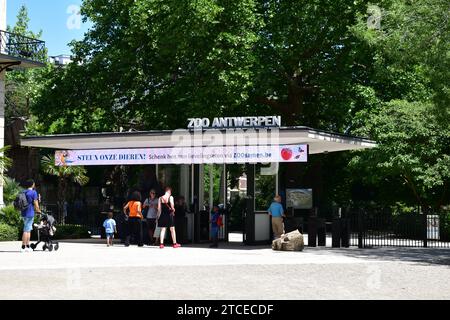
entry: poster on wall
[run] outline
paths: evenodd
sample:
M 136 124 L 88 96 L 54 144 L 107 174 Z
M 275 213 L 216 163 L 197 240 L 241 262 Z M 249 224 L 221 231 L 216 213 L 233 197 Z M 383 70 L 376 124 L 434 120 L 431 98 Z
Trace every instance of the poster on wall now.
M 311 209 L 313 206 L 313 200 L 312 189 L 286 189 L 286 207 L 288 208 L 301 209 Z

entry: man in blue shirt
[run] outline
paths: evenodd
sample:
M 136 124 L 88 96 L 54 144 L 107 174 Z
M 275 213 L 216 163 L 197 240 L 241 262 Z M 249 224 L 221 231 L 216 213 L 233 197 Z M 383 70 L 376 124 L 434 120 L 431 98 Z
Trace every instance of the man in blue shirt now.
M 274 235 L 274 238 L 277 239 L 284 233 L 283 218 L 284 217 L 285 217 L 283 206 L 281 204 L 281 198 L 278 194 L 274 198 L 274 200 L 270 206 L 268 210 L 268 214 L 271 216 L 272 220 L 272 227 Z
M 30 247 L 30 240 L 32 228 L 35 212 L 39 214 L 42 212 L 39 210 L 38 193 L 34 190 L 35 186 L 34 180 L 30 179 L 25 182 L 25 188 L 28 188 L 24 192 L 26 196 L 28 204 L 27 208 L 20 213 L 23 219 L 24 223 L 21 252 L 27 252 L 32 251 Z

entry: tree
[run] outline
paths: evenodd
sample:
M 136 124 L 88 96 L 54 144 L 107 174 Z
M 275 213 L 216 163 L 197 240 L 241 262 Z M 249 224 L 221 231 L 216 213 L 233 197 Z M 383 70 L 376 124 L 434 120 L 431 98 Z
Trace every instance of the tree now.
M 430 112 L 432 105 L 421 102 L 415 102 L 411 103 L 400 100 L 388 102 L 380 112 L 371 116 L 368 120 L 365 127 L 358 132 L 372 137 L 378 142 L 378 147 L 355 156 L 352 160 L 351 164 L 363 179 L 370 184 L 389 188 L 385 177 L 389 177 L 391 181 L 396 177 L 401 179 L 403 186 L 407 187 L 416 203 L 426 210 L 430 208 L 437 210 L 443 205 L 448 203 L 449 196 L 450 170 L 450 126 L 442 126 L 437 115 Z M 401 191 L 397 189 L 397 194 Z M 398 184 L 394 185 L 399 188 Z
M 58 133 L 116 131 L 122 129 L 173 129 L 186 126 L 185 118 L 280 113 L 287 125 L 304 125 L 351 134 L 368 134 L 370 138 L 381 141 L 398 154 L 408 158 L 409 148 L 395 149 L 398 140 L 388 139 L 371 129 L 375 122 L 388 130 L 394 121 L 387 112 L 401 106 L 407 129 L 423 125 L 412 120 L 418 112 L 425 114 L 424 109 L 441 116 L 429 120 L 435 130 L 446 132 L 448 97 L 448 7 L 443 0 L 410 1 L 406 0 L 381 0 L 368 7 L 365 1 L 343 1 L 305 0 L 293 1 L 263 0 L 189 0 L 180 2 L 175 0 L 85 0 L 82 9 L 83 17 L 94 23 L 82 41 L 72 43 L 75 61 L 66 68 L 51 70 L 47 81 L 31 108 L 36 120 L 31 127 L 33 133 Z M 318 168 L 325 162 L 324 185 L 330 201 L 347 198 L 356 180 L 363 180 L 382 186 L 378 176 L 392 189 L 403 189 L 400 170 L 385 170 L 371 161 L 371 171 L 348 171 L 336 180 L 333 174 L 347 164 L 349 155 L 344 153 L 317 159 Z M 437 205 L 437 200 L 427 192 L 441 193 L 445 176 L 434 181 L 435 190 L 415 176 L 412 185 L 421 190 L 415 201 Z M 392 160 L 386 148 L 377 160 L 387 164 Z M 424 160 L 433 168 L 440 157 L 434 154 L 434 158 Z M 412 149 L 413 140 L 407 140 L 406 145 Z M 427 139 L 433 139 L 431 127 Z M 365 163 L 357 158 L 352 163 Z M 408 195 L 398 196 L 409 201 Z
M 64 225 L 64 207 L 66 199 L 66 193 L 69 182 L 73 182 L 78 184 L 82 186 L 88 183 L 89 179 L 85 172 L 87 172 L 85 168 L 81 166 L 57 166 L 55 163 L 55 158 L 53 154 L 48 156 L 44 156 L 41 161 L 42 171 L 46 174 L 52 175 L 57 177 L 58 181 L 57 208 L 58 206 L 58 220 Z
M 364 1 L 335 1 L 331 4 L 322 0 L 307 1 L 201 0 L 180 1 L 172 0 L 152 0 L 122 1 L 90 0 L 83 3 L 82 12 L 85 18 L 93 22 L 93 26 L 82 41 L 73 43 L 74 63 L 64 70 L 54 70 L 51 80 L 32 109 L 49 133 L 59 133 L 93 131 L 118 131 L 120 127 L 140 129 L 172 129 L 185 126 L 186 117 L 270 113 L 283 114 L 286 124 L 302 124 L 340 130 L 346 127 L 347 109 L 352 97 L 350 93 L 355 84 L 355 78 L 365 77 L 358 66 L 367 54 L 358 52 L 360 41 L 347 29 L 356 22 L 357 13 L 365 11 Z
M 359 21 L 351 30 L 356 36 L 367 43 L 374 55 L 373 72 L 370 81 L 359 89 L 363 94 L 361 104 L 367 104 L 356 113 L 353 119 L 352 133 L 368 136 L 380 143 L 377 149 L 355 156 L 351 162 L 351 180 L 361 180 L 370 185 L 387 190 L 382 199 L 386 202 L 392 203 L 401 199 L 410 204 L 415 202 L 425 210 L 429 207 L 436 209 L 448 202 L 449 167 L 450 161 L 450 135 L 448 126 L 449 108 L 449 91 L 447 87 L 449 78 L 449 14 L 447 2 L 438 0 L 415 1 L 399 0 L 379 1 L 378 8 L 381 20 L 378 28 L 367 28 L 367 17 L 360 14 Z
M 44 68 L 37 68 L 33 69 L 17 70 L 6 73 L 6 83 L 5 87 L 6 91 L 5 98 L 6 103 L 5 114 L 6 123 L 14 117 L 30 117 L 30 107 L 34 102 L 42 87 L 46 83 L 45 79 L 46 75 L 52 67 L 50 63 Z M 13 27 L 9 26 L 7 27 L 7 31 L 16 35 L 29 37 L 35 39 L 40 39 L 42 36 L 42 31 L 35 33 L 29 30 L 29 21 L 28 12 L 25 6 L 21 6 L 17 15 L 17 22 Z M 44 60 L 47 56 L 47 52 L 44 51 Z
M 429 78 L 428 86 L 432 89 L 435 106 L 438 107 L 438 111 L 446 120 L 450 115 L 450 90 L 448 86 L 450 75 L 450 57 L 449 53 L 450 47 L 450 9 L 448 1 L 442 0 L 425 0 L 421 1 L 399 0 L 390 0 L 386 1 L 378 1 L 381 21 L 380 28 L 372 28 L 368 29 L 365 25 L 365 19 L 360 16 L 360 23 L 354 26 L 353 31 L 373 48 L 382 52 L 391 63 L 402 69 L 407 69 L 411 64 L 420 67 L 424 75 Z

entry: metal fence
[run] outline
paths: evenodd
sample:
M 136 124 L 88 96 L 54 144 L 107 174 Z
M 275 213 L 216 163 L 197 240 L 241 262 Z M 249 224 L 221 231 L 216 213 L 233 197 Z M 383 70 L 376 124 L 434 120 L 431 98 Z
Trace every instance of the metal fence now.
M 377 212 L 360 212 L 350 214 L 345 217 L 340 219 L 341 229 L 343 233 L 347 233 L 348 241 L 348 246 L 357 246 L 361 248 L 380 247 L 437 247 L 450 248 L 450 218 L 449 213 L 429 214 L 402 214 L 396 215 Z
M 45 42 L 40 40 L 9 32 L 0 29 L 0 53 L 19 58 L 41 63 L 46 63 L 46 55 Z

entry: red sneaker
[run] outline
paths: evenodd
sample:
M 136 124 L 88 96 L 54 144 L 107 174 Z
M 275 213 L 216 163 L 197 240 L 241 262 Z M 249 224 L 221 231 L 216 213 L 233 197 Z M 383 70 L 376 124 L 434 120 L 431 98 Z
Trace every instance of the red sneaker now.
M 181 245 L 177 243 L 173 245 L 173 248 L 177 248 L 181 247 Z
M 164 248 L 164 245 L 162 244 L 160 244 L 159 248 L 162 249 Z

